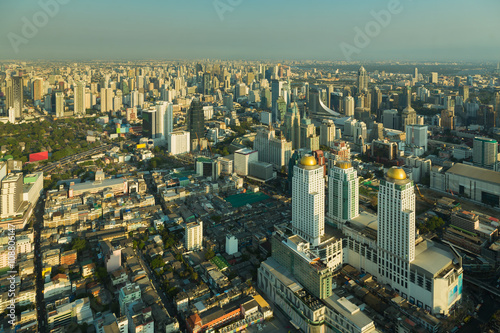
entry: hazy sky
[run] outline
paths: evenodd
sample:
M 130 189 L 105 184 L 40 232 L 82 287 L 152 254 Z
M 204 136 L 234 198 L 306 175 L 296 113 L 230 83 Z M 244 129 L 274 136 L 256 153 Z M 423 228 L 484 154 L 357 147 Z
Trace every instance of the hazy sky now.
M 133 60 L 143 59 L 272 59 L 366 60 L 469 61 L 500 61 L 500 1 L 496 0 L 358 0 L 354 1 L 340 0 L 214 0 L 146 0 L 140 1 L 120 0 L 24 0 L 12 1 L 0 0 L 0 59 L 72 59 L 76 60 L 121 59 Z M 371 37 L 350 54 L 341 50 L 341 45 L 355 47 L 356 27 L 364 31 L 367 24 L 375 30 Z M 389 23 L 384 27 L 375 22 L 372 11 L 386 10 L 392 2 L 399 3 L 399 12 L 391 15 Z M 59 12 L 51 17 L 45 16 L 39 3 L 48 3 L 60 1 Z M 22 33 L 26 22 L 40 24 L 37 32 Z

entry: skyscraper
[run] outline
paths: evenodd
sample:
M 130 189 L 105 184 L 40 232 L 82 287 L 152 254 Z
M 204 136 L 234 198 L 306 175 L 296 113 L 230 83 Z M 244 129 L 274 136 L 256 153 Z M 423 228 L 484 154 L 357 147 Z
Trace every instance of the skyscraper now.
M 187 129 L 190 133 L 191 140 L 198 140 L 204 138 L 205 134 L 204 115 L 203 107 L 201 103 L 198 99 L 194 99 L 192 102 L 190 107 L 187 113 Z
M 352 166 L 351 162 L 345 160 L 343 161 L 337 161 L 336 165 L 330 170 L 328 183 L 329 191 L 328 199 L 329 203 L 328 212 L 328 217 L 337 222 L 342 222 L 353 219 L 359 215 L 359 181 L 356 170 Z
M 22 76 L 13 76 L 7 83 L 7 108 L 12 107 L 14 108 L 16 120 L 17 119 L 21 118 L 24 105 L 23 88 L 23 80 Z
M 38 78 L 33 81 L 32 91 L 32 95 L 33 101 L 41 101 L 43 93 L 43 79 L 39 78 Z
M 296 103 L 292 103 L 285 116 L 285 136 L 287 140 L 292 142 L 292 149 L 296 149 L 300 148 L 300 113 Z
M 353 97 L 349 95 L 348 95 L 344 97 L 344 108 L 343 106 L 345 116 L 354 116 L 355 102 Z
M 16 215 L 17 211 L 22 203 L 23 199 L 23 177 L 22 173 L 11 173 L 4 177 L 3 180 L 0 180 L 0 217 L 4 218 L 5 217 Z
M 85 98 L 85 83 L 82 81 L 78 81 L 74 89 L 74 112 L 75 116 L 78 115 L 84 115 L 86 111 Z
M 101 101 L 101 112 L 107 112 L 113 110 L 113 92 L 111 88 L 102 88 L 101 91 L 101 97 L 100 95 Z
M 333 120 L 323 120 L 321 125 L 320 126 L 320 145 L 323 145 L 331 148 L 335 139 L 335 134 L 336 128 L 334 123 Z
M 211 92 L 211 74 L 207 72 L 203 74 L 202 81 L 202 91 L 203 95 L 209 95 Z
M 418 80 L 418 68 L 415 67 L 414 72 L 414 79 L 417 80 Z
M 411 100 L 412 96 L 411 87 L 406 87 L 404 91 L 404 96 L 406 107 L 403 109 L 401 117 L 402 124 L 401 129 L 405 129 L 407 125 L 413 125 L 417 123 L 417 116 L 416 111 L 412 108 L 411 104 Z
M 306 155 L 301 159 L 299 164 L 294 166 L 294 173 L 292 181 L 292 224 L 293 232 L 311 243 L 312 246 L 319 246 L 321 237 L 324 235 L 324 194 L 325 186 L 323 174 L 323 167 L 317 165 L 316 159 L 310 155 Z
M 279 118 L 278 108 L 277 107 L 278 98 L 282 95 L 282 91 L 284 82 L 275 79 L 271 81 L 271 88 L 272 88 L 271 92 L 272 96 L 271 95 L 272 106 L 271 104 L 272 110 L 272 118 L 273 122 L 279 122 L 283 120 Z
M 157 127 L 156 122 L 157 119 L 156 114 L 157 113 L 156 109 L 150 109 L 148 110 L 143 110 L 142 113 L 142 120 L 143 118 L 142 127 L 142 136 L 146 138 L 155 138 L 156 136 L 156 131 Z
M 438 73 L 436 72 L 431 72 L 430 83 L 438 84 L 436 83 L 438 83 Z
M 380 181 L 380 189 L 378 195 L 378 232 L 377 243 L 380 255 L 378 273 L 387 280 L 392 281 L 392 286 L 399 286 L 399 290 L 408 290 L 410 264 L 415 258 L 415 240 L 416 236 L 415 219 L 415 195 L 413 181 L 408 179 L 402 168 L 391 167 L 388 171 L 385 179 Z
M 55 103 L 55 107 L 56 117 L 59 118 L 64 116 L 64 108 L 65 110 L 64 103 L 64 93 L 62 92 L 56 92 L 55 94 L 55 98 L 56 102 Z
M 358 71 L 357 83 L 358 91 L 359 92 L 360 92 L 366 89 L 368 89 L 368 85 L 369 77 L 367 72 L 363 66 L 362 65 Z
M 187 251 L 197 251 L 203 248 L 202 244 L 203 238 L 203 224 L 202 220 L 197 222 L 190 222 L 185 224 L 185 247 Z
M 482 137 L 476 137 L 473 141 L 473 161 L 474 165 L 480 167 L 495 170 L 496 164 L 498 163 L 497 159 L 498 153 L 498 142 L 493 139 Z
M 469 98 L 469 86 L 465 85 L 463 85 L 459 87 L 459 95 L 462 96 L 464 104 Z

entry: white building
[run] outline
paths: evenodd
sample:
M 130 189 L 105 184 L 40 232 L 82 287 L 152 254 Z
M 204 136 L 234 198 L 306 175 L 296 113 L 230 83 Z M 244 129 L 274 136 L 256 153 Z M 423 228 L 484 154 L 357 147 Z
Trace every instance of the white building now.
M 353 97 L 349 95 L 350 96 L 345 96 L 343 101 L 344 105 L 343 104 L 344 114 L 346 116 L 354 116 L 355 102 Z
M 82 81 L 78 81 L 75 86 L 74 89 L 74 112 L 75 116 L 78 115 L 85 115 L 86 111 L 85 90 L 85 83 Z
M 334 167 L 330 170 L 329 175 L 328 187 L 329 191 L 328 198 L 329 201 L 328 218 L 333 220 L 335 222 L 342 222 L 356 218 L 359 214 L 359 181 L 356 170 L 354 169 L 349 161 L 338 161 Z
M 324 210 L 325 183 L 323 175 L 323 167 L 317 165 L 316 159 L 312 156 L 306 154 L 300 161 L 300 163 L 294 166 L 294 170 L 292 184 L 292 226 L 294 233 L 300 236 L 309 242 L 314 246 L 321 244 L 320 239 L 324 234 Z
M 226 247 L 225 245 L 226 252 L 228 255 L 232 255 L 238 252 L 238 239 L 233 235 L 226 235 Z
M 185 247 L 187 251 L 197 251 L 203 249 L 203 222 L 201 221 L 186 223 L 184 228 L 185 230 Z
M 249 172 L 248 166 L 250 162 L 258 162 L 258 151 L 245 148 L 238 150 L 234 153 L 234 171 L 239 175 L 243 176 L 247 176 Z
M 43 190 L 43 172 L 38 172 L 26 175 L 24 178 L 23 193 L 23 201 L 28 201 L 34 206 L 35 206 Z
M 64 93 L 60 92 L 57 92 L 55 95 L 55 103 L 56 117 L 58 117 L 59 118 L 64 116 Z
M 427 150 L 428 144 L 428 134 L 427 136 L 428 127 L 425 125 L 406 125 L 406 150 L 413 152 L 413 154 L 417 156 L 421 156 Z
M 119 300 L 120 310 L 122 315 L 125 314 L 126 309 L 128 305 L 129 304 L 133 302 L 138 301 L 141 299 L 141 290 L 138 284 L 134 283 L 128 283 L 128 284 L 121 288 L 119 292 Z
M 169 134 L 169 138 L 168 143 L 169 152 L 173 155 L 188 153 L 190 152 L 190 133 L 186 131 L 176 131 L 178 132 L 173 132 Z

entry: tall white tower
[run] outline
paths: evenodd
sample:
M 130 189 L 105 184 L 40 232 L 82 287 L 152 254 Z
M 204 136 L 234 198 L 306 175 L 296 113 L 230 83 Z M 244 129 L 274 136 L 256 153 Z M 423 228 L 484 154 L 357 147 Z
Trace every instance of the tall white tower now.
M 351 162 L 347 161 L 338 161 L 336 165 L 329 171 L 329 183 L 328 181 L 329 190 L 328 201 L 329 199 L 328 217 L 335 221 L 342 222 L 353 219 L 359 215 L 359 181 L 356 170 L 352 166 Z
M 64 116 L 64 93 L 60 92 L 56 92 L 55 96 L 56 98 L 56 105 L 55 103 L 56 109 L 56 117 L 58 117 L 59 118 Z
M 378 231 L 377 244 L 379 248 L 379 274 L 387 280 L 389 280 L 398 285 L 403 290 L 408 288 L 408 281 L 410 264 L 415 258 L 415 197 L 413 181 L 408 179 L 403 169 L 394 167 L 389 169 L 385 178 L 380 183 L 380 188 L 378 196 Z
M 294 171 L 292 183 L 292 222 L 293 232 L 300 236 L 312 244 L 312 246 L 317 246 L 321 243 L 320 239 L 324 234 L 324 210 L 325 186 L 323 174 L 323 167 L 317 165 L 317 161 L 313 156 L 305 155 L 300 161 L 298 165 L 294 166 Z
M 353 97 L 349 95 L 344 97 L 344 115 L 347 116 L 354 116 L 355 102 Z
M 79 80 L 76 84 L 74 91 L 74 112 L 75 116 L 78 115 L 84 115 L 86 110 L 85 99 L 85 83 Z

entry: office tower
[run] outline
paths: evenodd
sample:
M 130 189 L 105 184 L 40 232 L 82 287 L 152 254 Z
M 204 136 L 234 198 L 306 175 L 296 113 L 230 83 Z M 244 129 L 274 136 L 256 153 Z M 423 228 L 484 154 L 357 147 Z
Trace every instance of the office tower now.
M 194 140 L 199 140 L 205 137 L 205 121 L 203 107 L 201 103 L 198 99 L 194 99 L 191 104 L 190 108 L 188 109 L 187 116 L 187 129 L 190 133 L 191 139 Z
M 415 110 L 412 108 L 411 103 L 412 92 L 411 91 L 411 86 L 410 88 L 409 86 L 405 88 L 404 93 L 405 102 L 406 106 L 403 110 L 401 116 L 401 128 L 406 128 L 406 125 L 412 125 L 416 124 L 417 119 L 417 115 Z
M 371 113 L 377 115 L 377 121 L 381 122 L 381 117 L 380 113 L 382 102 L 382 98 L 383 98 L 381 90 L 377 87 L 374 87 L 371 98 Z
M 354 142 L 358 144 L 364 144 L 364 143 L 367 139 L 367 128 L 365 123 L 363 122 L 356 122 L 354 125 L 353 132 Z
M 311 122 L 311 119 L 307 118 L 303 118 L 302 120 L 301 118 L 300 131 L 300 148 L 304 148 L 306 147 L 306 143 L 308 138 L 316 135 L 316 129 L 315 125 Z M 313 150 L 318 150 L 316 149 L 310 149 Z
M 358 71 L 357 82 L 358 93 L 366 89 L 368 89 L 368 85 L 369 77 L 367 72 L 363 66 L 362 65 Z
M 294 166 L 294 173 L 292 181 L 292 228 L 293 232 L 303 238 L 314 246 L 318 246 L 321 242 L 321 238 L 324 234 L 324 196 L 325 186 L 323 174 L 323 167 L 317 165 L 317 161 L 313 156 L 305 155 L 301 159 L 299 164 Z
M 269 143 L 270 159 L 268 163 L 271 163 L 277 170 L 281 170 L 282 167 L 286 166 L 292 154 L 292 143 L 288 141 L 283 137 L 278 138 L 272 138 Z
M 186 223 L 184 228 L 185 232 L 185 247 L 187 251 L 197 251 L 203 249 L 203 221 L 198 221 Z
M 32 95 L 33 101 L 41 101 L 43 93 L 43 79 L 39 78 L 38 78 L 34 80 L 32 88 Z
M 446 109 L 441 111 L 441 125 L 443 129 L 452 130 L 454 129 L 455 118 L 453 110 L 446 110 Z
M 190 133 L 186 131 L 178 131 L 176 132 L 171 132 L 168 137 L 168 144 L 169 152 L 173 155 L 188 153 L 190 152 L 190 146 L 191 141 L 190 138 Z
M 86 111 L 85 96 L 85 83 L 82 81 L 78 81 L 74 89 L 74 112 L 75 116 L 78 115 L 85 115 Z
M 329 204 L 328 211 L 328 217 L 337 222 L 342 222 L 350 220 L 357 217 L 359 214 L 359 181 L 356 170 L 352 166 L 351 162 L 346 160 L 341 161 L 337 161 L 335 165 L 329 170 L 329 177 L 328 186 L 329 190 L 328 197 Z
M 245 148 L 235 151 L 234 156 L 234 172 L 241 176 L 247 176 L 249 172 L 249 164 L 253 162 L 258 162 L 258 155 L 259 155 L 258 151 Z
M 202 91 L 203 95 L 207 95 L 211 94 L 211 74 L 207 72 L 208 73 L 204 73 L 202 79 Z
M 168 138 L 168 136 L 172 131 L 173 133 L 173 121 L 174 123 L 173 116 L 173 104 L 169 102 L 163 102 L 163 105 L 167 107 L 166 108 L 164 116 L 164 126 L 163 133 L 165 138 Z
M 286 139 L 292 143 L 292 150 L 299 149 L 301 144 L 300 141 L 300 113 L 297 106 L 297 103 L 292 103 L 285 116 L 285 120 L 284 131 Z
M 56 92 L 55 95 L 55 109 L 56 117 L 59 118 L 64 116 L 64 109 L 65 111 L 64 102 L 64 93 L 62 92 Z
M 430 83 L 438 84 L 436 83 L 438 83 L 438 73 L 436 72 L 431 72 Z
M 467 85 L 469 86 L 473 86 L 474 82 L 474 77 L 469 75 L 468 77 L 467 75 Z
M 226 107 L 229 112 L 233 111 L 234 109 L 233 102 L 233 98 L 232 94 L 226 94 L 228 95 L 224 95 L 223 100 L 223 106 Z
M 1 180 L 0 181 L 0 217 L 3 218 L 12 216 L 16 215 L 17 212 L 22 203 L 23 199 L 23 173 L 10 173 Z
M 267 129 L 259 129 L 255 137 L 253 148 L 258 151 L 258 160 L 264 162 L 270 163 L 270 150 L 269 145 L 271 139 L 275 138 L 275 131 L 271 127 Z
M 414 79 L 418 81 L 418 68 L 415 68 L 414 71 Z
M 331 148 L 335 139 L 335 134 L 336 128 L 334 123 L 333 120 L 323 120 L 321 125 L 320 126 L 320 145 L 323 145 Z
M 112 111 L 113 109 L 113 92 L 111 88 L 102 88 L 100 97 L 101 99 L 101 112 L 105 112 Z
M 15 111 L 15 115 L 16 119 L 21 118 L 24 105 L 23 86 L 23 80 L 22 76 L 14 76 L 7 82 L 7 107 L 13 107 Z
M 476 137 L 473 141 L 473 161 L 474 165 L 480 167 L 495 170 L 496 172 L 496 166 L 498 162 L 498 141 L 484 137 Z
M 349 95 L 348 95 L 344 97 L 344 108 L 343 106 L 345 116 L 354 116 L 355 102 L 353 97 Z
M 383 113 L 383 122 L 384 128 L 393 129 L 399 129 L 400 119 L 400 117 L 397 110 L 396 109 L 392 109 L 390 110 L 384 110 Z
M 147 110 L 143 110 L 142 113 L 142 136 L 146 138 L 150 138 L 152 139 L 156 137 L 157 131 L 157 118 L 156 113 L 157 113 L 156 109 L 149 109 Z
M 284 82 L 275 79 L 271 81 L 271 95 L 272 93 L 271 100 L 272 104 L 271 106 L 272 108 L 273 122 L 279 122 L 283 120 L 278 118 L 280 117 L 279 116 L 277 106 L 278 98 L 282 95 L 282 91 Z
M 388 171 L 384 180 L 380 180 L 380 189 L 378 195 L 378 231 L 377 244 L 379 248 L 380 257 L 378 270 L 379 275 L 392 282 L 393 288 L 395 285 L 398 290 L 408 290 L 410 264 L 415 258 L 415 240 L 416 236 L 415 219 L 415 193 L 412 179 L 408 179 L 402 168 L 391 167 Z
M 413 125 L 406 125 L 406 145 L 413 148 L 422 148 L 423 152 L 427 151 L 428 139 L 427 130 L 428 132 L 428 127 L 425 125 L 420 125 L 417 124 Z
M 459 88 L 460 86 L 460 78 L 461 77 L 458 76 L 454 77 L 454 86 L 455 88 Z
M 468 101 L 469 97 L 469 86 L 465 85 L 463 85 L 459 87 L 459 95 L 462 96 L 463 100 L 464 103 Z

